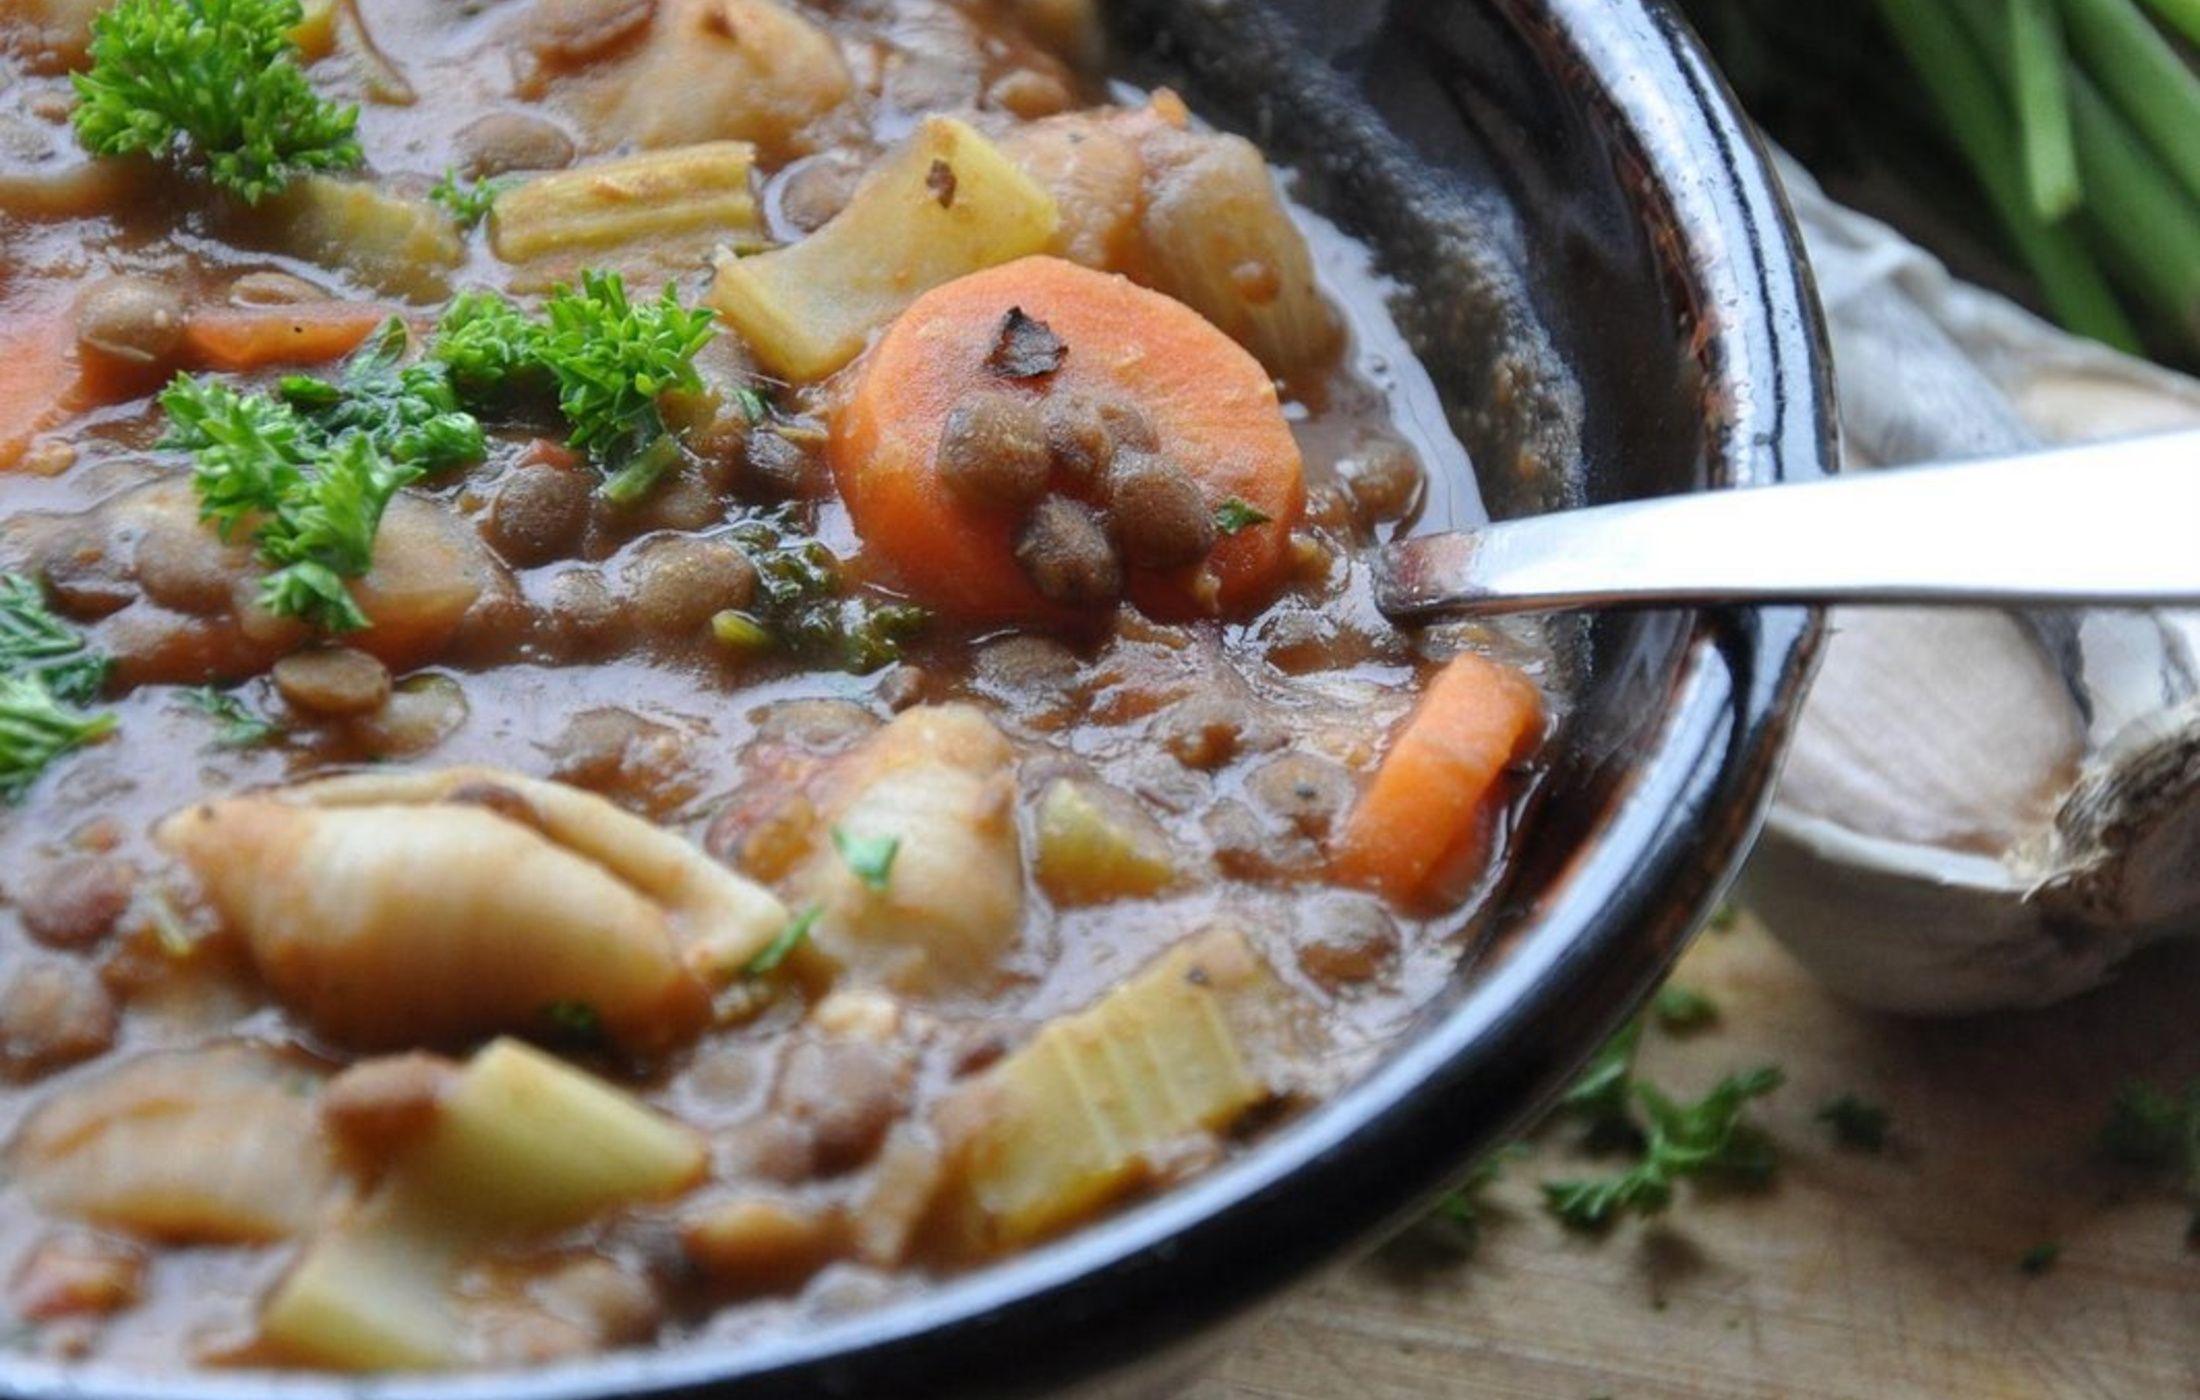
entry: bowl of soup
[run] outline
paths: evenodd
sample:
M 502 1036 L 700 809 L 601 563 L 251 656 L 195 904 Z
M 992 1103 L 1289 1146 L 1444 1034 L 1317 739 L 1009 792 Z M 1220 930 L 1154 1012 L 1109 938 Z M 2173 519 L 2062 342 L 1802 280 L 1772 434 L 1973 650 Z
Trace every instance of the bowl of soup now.
M 23 1395 L 1010 1395 L 1158 1393 L 1279 1289 L 1410 1217 L 1553 1093 L 1660 976 L 1745 849 L 1817 635 L 1814 613 L 1779 609 L 1397 625 L 1374 609 L 1367 563 L 1384 541 L 1581 503 L 1814 477 L 1832 456 L 1824 353 L 1792 229 L 1760 155 L 1690 37 L 1658 5 L 1557 0 L 1378 6 L 1059 0 L 28 1 L 0 23 L 0 706 L 0 1277 L 13 1330 L 0 1388 Z

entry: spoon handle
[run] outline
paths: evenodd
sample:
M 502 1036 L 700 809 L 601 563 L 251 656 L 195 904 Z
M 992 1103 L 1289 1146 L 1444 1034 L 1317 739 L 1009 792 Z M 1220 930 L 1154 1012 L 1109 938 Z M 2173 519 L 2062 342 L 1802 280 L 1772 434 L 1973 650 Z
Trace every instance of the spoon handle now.
M 1734 603 L 1804 602 L 2135 606 L 2200 602 L 2200 432 L 2182 432 L 1946 465 L 1869 472 L 1799 485 L 1697 493 L 1548 514 L 1400 542 L 1377 552 L 1373 574 L 1377 605 L 1394 616 L 1446 611 L 1481 613 Z

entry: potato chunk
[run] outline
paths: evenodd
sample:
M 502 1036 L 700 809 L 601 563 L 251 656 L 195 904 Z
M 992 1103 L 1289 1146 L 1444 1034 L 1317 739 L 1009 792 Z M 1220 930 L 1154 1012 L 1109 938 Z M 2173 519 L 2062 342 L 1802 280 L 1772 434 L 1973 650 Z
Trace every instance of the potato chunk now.
M 1018 933 L 1023 905 L 1021 856 L 1013 809 L 1013 749 L 978 711 L 959 705 L 908 710 L 833 766 L 816 795 L 808 856 L 787 882 L 790 904 L 820 906 L 811 941 L 818 952 L 870 982 L 917 995 L 943 995 L 984 986 L 999 975 L 999 959 Z M 891 860 L 872 884 L 841 847 L 894 842 Z
M 319 1238 L 271 1296 L 260 1319 L 263 1338 L 283 1357 L 321 1366 L 359 1370 L 451 1367 L 476 1359 L 477 1342 L 449 1285 L 459 1263 L 487 1246 L 554 1233 L 619 1206 L 674 1197 L 700 1181 L 708 1166 L 707 1147 L 696 1133 L 654 1112 L 619 1090 L 518 1042 L 498 1040 L 482 1050 L 438 1100 L 435 1120 L 398 1159 L 376 1194 Z
M 786 248 L 744 258 L 721 254 L 708 300 L 747 341 L 765 368 L 799 382 L 818 380 L 854 358 L 873 334 L 925 291 L 970 272 L 1046 250 L 1059 219 L 1053 199 L 981 135 L 957 120 L 934 116 L 864 181 L 846 209 L 809 237 Z

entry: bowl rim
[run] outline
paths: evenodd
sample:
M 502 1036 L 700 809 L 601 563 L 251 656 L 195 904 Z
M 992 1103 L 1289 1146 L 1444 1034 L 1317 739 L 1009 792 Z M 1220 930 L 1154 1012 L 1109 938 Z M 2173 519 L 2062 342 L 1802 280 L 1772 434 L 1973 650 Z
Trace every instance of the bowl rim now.
M 1817 654 L 1821 617 L 1813 608 L 1695 611 L 1666 713 L 1644 761 L 1613 800 L 1542 908 L 1519 927 L 1506 956 L 1477 977 L 1444 1014 L 1347 1089 L 1272 1134 L 1259 1148 L 1133 1208 L 1042 1247 L 849 1318 L 759 1339 L 620 1353 L 542 1369 L 366 1378 L 278 1372 L 172 1372 L 17 1358 L 0 1363 L 0 1392 L 33 1400 L 338 1400 L 580 1400 L 584 1397 L 976 1396 L 1042 1393 L 1105 1373 L 1130 1357 L 1166 1363 L 1193 1336 L 1214 1329 L 1410 1216 L 1549 1096 L 1645 995 L 1726 886 L 1761 821 L 1781 748 Z M 1662 0 L 1491 0 L 1553 72 L 1569 74 L 1653 219 L 1696 312 L 1689 330 L 1702 374 L 1710 490 L 1823 476 L 1837 456 L 1828 351 L 1798 234 L 1763 150 L 1694 36 Z

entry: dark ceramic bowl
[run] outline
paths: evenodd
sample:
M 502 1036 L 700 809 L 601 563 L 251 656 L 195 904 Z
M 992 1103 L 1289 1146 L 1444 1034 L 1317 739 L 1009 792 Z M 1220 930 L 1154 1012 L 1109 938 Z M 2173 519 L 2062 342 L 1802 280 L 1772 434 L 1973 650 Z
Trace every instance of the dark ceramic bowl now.
M 1401 290 L 1399 317 L 1440 385 L 1496 513 L 1818 476 L 1833 456 L 1827 361 L 1794 231 L 1760 154 L 1691 36 L 1653 0 L 1116 0 L 1126 51 L 1145 55 L 1156 79 L 1178 75 L 1213 120 L 1248 131 L 1303 174 L 1309 199 L 1373 246 Z M 1722 888 L 1755 831 L 1775 759 L 1812 659 L 1818 619 L 1802 610 L 1611 615 L 1581 629 L 1581 689 L 1480 958 L 1373 1074 L 1222 1169 L 1065 1240 L 880 1310 L 746 1346 L 630 1355 L 539 1373 L 366 1382 L 237 1374 L 152 1380 L 17 1361 L 0 1366 L 0 1389 L 18 1395 L 536 1400 L 606 1396 L 913 1400 L 1161 1394 L 1267 1299 L 1407 1220 L 1550 1097 L 1655 983 Z

